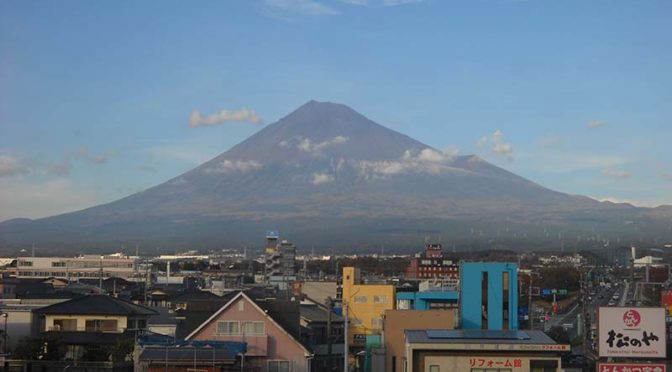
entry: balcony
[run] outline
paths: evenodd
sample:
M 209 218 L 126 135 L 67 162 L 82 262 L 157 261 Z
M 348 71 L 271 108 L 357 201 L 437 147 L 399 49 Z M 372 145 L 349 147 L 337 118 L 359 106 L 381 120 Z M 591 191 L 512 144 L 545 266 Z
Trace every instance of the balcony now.
M 247 343 L 247 349 L 246 356 L 268 356 L 268 335 L 261 335 L 257 336 L 249 335 L 227 335 L 217 334 L 219 335 L 214 335 L 214 339 L 218 341 L 230 341 L 243 342 Z

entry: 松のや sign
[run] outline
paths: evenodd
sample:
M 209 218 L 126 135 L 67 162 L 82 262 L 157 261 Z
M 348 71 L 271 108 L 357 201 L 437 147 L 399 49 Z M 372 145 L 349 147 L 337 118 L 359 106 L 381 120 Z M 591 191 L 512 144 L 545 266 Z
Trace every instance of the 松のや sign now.
M 647 358 L 666 358 L 665 310 L 661 308 L 619 307 L 600 307 L 599 312 L 599 357 Z

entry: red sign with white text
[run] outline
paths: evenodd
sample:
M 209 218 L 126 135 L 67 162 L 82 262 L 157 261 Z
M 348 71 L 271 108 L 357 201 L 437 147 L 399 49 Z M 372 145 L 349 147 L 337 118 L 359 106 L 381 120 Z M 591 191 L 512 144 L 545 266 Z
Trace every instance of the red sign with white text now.
M 622 363 L 600 363 L 598 366 L 598 372 L 666 372 L 666 368 L 665 364 L 644 364 Z

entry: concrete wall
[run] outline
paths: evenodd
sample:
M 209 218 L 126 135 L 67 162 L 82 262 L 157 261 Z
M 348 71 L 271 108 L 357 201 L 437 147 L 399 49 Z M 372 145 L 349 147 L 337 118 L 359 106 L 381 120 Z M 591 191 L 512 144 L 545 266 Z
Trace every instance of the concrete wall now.
M 13 309 L 10 308 L 1 310 L 9 315 L 6 317 L 7 323 L 7 336 L 8 348 L 11 350 L 16 347 L 21 340 L 25 338 L 34 336 L 33 327 L 33 316 L 30 309 Z M 4 330 L 5 325 L 4 321 L 5 319 L 0 317 L 0 326 Z

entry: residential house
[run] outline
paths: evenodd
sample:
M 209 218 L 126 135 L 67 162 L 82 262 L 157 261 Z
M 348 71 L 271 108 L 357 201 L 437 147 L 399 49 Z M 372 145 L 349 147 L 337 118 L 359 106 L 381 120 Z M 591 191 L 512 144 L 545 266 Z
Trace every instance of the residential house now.
M 91 295 L 76 298 L 35 310 L 34 314 L 39 315 L 41 328 L 50 338 L 57 339 L 59 343 L 66 346 L 64 358 L 78 360 L 88 351 L 93 349 L 104 350 L 107 345 L 114 344 L 123 339 L 133 339 L 136 331 L 147 330 L 147 321 L 150 316 L 157 315 L 155 311 L 149 308 L 106 295 Z
M 296 312 L 296 326 L 289 325 L 287 313 L 291 310 L 289 304 L 273 299 L 258 298 L 254 299 L 244 292 L 240 291 L 208 319 L 186 337 L 186 341 L 230 341 L 245 342 L 247 346 L 244 362 L 246 366 L 258 368 L 261 372 L 274 372 L 285 371 L 289 372 L 310 371 L 313 354 L 305 345 L 300 342 L 300 329 L 298 325 L 298 312 Z
M 344 346 L 343 339 L 343 318 L 335 313 L 326 306 L 312 301 L 308 299 L 301 301 L 300 308 L 301 336 L 303 343 L 309 345 L 314 354 L 312 365 L 313 370 L 324 371 L 328 371 L 341 366 L 342 362 Z

